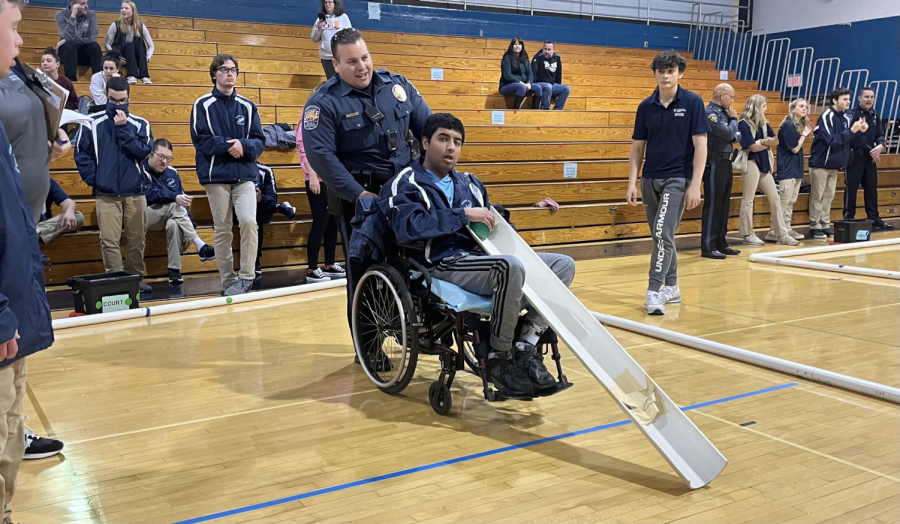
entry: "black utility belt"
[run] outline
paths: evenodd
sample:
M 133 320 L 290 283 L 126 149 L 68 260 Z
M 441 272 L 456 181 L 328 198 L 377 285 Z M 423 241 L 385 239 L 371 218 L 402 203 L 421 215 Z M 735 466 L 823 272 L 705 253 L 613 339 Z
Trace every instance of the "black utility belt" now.
M 733 152 L 720 152 L 718 153 L 708 153 L 707 161 L 717 161 L 730 160 Z
M 374 188 L 380 189 L 392 176 L 391 174 L 384 174 L 367 170 L 358 170 L 354 169 L 349 171 L 356 181 L 362 185 L 367 190 L 371 190 Z

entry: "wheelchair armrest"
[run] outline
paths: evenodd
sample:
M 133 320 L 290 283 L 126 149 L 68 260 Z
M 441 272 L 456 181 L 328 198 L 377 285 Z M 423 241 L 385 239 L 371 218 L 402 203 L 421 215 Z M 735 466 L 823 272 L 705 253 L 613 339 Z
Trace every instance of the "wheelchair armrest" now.
M 415 251 L 425 251 L 426 247 L 426 242 L 422 241 L 415 241 L 417 242 L 405 243 L 398 243 L 397 246 L 401 249 L 407 249 Z

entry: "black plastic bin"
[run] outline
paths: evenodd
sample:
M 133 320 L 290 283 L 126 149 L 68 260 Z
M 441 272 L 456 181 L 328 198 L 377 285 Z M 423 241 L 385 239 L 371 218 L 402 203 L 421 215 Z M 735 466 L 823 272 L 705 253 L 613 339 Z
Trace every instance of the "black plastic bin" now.
M 866 241 L 870 240 L 873 221 L 869 219 L 853 219 L 849 220 L 839 220 L 834 222 L 834 242 L 839 243 L 850 243 Z
M 90 314 L 119 311 L 138 308 L 140 303 L 139 284 L 141 276 L 123 272 L 106 273 L 71 277 L 66 280 L 72 291 L 75 311 L 79 313 Z

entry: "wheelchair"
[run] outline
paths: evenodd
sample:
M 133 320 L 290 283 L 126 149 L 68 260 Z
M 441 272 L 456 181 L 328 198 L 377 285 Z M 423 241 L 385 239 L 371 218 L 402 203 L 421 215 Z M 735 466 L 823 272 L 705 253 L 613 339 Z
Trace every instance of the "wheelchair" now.
M 383 392 L 394 395 L 400 393 L 407 387 L 415 373 L 419 355 L 432 355 L 440 358 L 440 376 L 430 386 L 428 396 L 431 407 L 439 415 L 448 415 L 452 406 L 451 387 L 457 372 L 465 371 L 480 377 L 485 399 L 490 402 L 513 400 L 531 401 L 535 397 L 551 396 L 573 387 L 562 370 L 557 335 L 547 328 L 537 345 L 541 358 L 549 353 L 556 365 L 557 381 L 555 388 L 538 392 L 532 397 L 505 397 L 492 388 L 485 370 L 489 347 L 489 318 L 492 306 L 490 298 L 474 295 L 448 283 L 432 278 L 423 266 L 408 256 L 411 252 L 424 250 L 424 243 L 394 246 L 385 261 L 371 266 L 359 280 L 353 297 L 351 330 L 356 353 L 366 375 Z

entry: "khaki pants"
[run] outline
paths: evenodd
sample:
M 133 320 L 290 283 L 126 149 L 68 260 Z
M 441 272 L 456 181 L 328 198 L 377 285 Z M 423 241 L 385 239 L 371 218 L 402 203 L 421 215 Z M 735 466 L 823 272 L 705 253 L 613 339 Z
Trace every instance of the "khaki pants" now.
M 810 168 L 810 180 L 811 188 L 809 198 L 809 206 L 810 228 L 812 230 L 831 228 L 830 214 L 833 200 L 835 194 L 838 170 L 833 170 L 818 168 Z
M 780 201 L 784 225 L 790 231 L 792 222 L 793 207 L 798 199 L 800 189 L 803 179 L 785 179 L 780 182 L 781 192 Z
M 26 393 L 26 378 L 27 372 L 26 357 L 0 369 L 0 499 L 4 511 L 2 524 L 10 523 L 11 511 L 10 503 L 16 490 L 16 478 L 25 452 L 25 437 L 24 424 L 22 419 L 23 411 L 23 403 Z
M 48 244 L 60 235 L 74 230 L 68 229 L 62 224 L 63 214 L 61 213 L 47 220 L 37 223 L 36 228 L 38 235 L 44 244 Z M 84 216 L 80 211 L 75 211 L 76 227 L 74 231 L 78 231 L 83 227 L 84 221 Z
M 168 269 L 180 270 L 182 266 L 181 256 L 184 252 L 188 244 L 198 237 L 186 209 L 174 202 L 168 204 L 153 205 L 146 208 L 147 227 L 148 231 L 166 231 L 168 255 Z
M 96 211 L 100 228 L 101 252 L 104 266 L 106 272 L 122 271 L 123 265 L 120 247 L 120 240 L 124 230 L 124 236 L 127 244 L 124 270 L 132 274 L 142 275 L 144 266 L 143 261 L 145 246 L 146 220 L 145 212 L 146 206 L 146 197 L 142 195 L 129 197 L 114 197 L 102 195 L 96 195 Z
M 254 183 L 246 181 L 235 184 L 209 184 L 205 186 L 214 223 L 214 249 L 223 287 L 227 287 L 239 277 L 244 280 L 255 280 L 255 261 L 258 244 L 258 237 L 256 219 L 256 191 Z M 233 234 L 232 229 L 233 225 L 232 212 L 238 217 L 240 233 L 240 252 L 241 258 L 239 275 L 235 274 L 232 248 Z
M 755 194 L 758 188 L 762 189 L 769 202 L 771 227 L 777 238 L 787 233 L 783 220 L 779 197 L 774 179 L 771 173 L 760 174 L 755 161 L 749 160 L 747 164 L 748 170 L 743 176 L 743 190 L 740 215 L 740 235 L 745 236 L 754 234 L 753 225 L 753 213 Z

